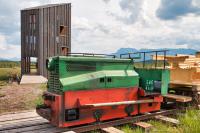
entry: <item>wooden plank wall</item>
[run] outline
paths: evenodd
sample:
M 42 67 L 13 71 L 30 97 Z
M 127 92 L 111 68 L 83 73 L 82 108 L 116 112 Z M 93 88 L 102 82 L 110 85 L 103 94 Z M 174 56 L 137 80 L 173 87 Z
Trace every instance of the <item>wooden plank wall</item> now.
M 34 9 L 34 8 L 23 10 L 21 12 L 21 48 L 22 74 L 29 73 L 30 73 L 30 57 L 36 57 L 38 62 L 38 74 L 48 77 L 48 74 L 46 68 L 46 59 L 49 57 L 58 55 L 62 55 L 62 47 L 66 47 L 68 51 L 66 52 L 71 52 L 71 4 L 57 4 L 59 5 L 47 6 L 39 7 Z M 33 33 L 30 27 L 29 21 L 31 13 L 36 15 L 36 31 Z M 26 36 L 35 36 L 36 38 L 36 46 L 30 43 L 30 39 L 27 44 L 27 42 L 26 38 L 28 37 Z M 67 31 L 65 35 L 60 35 L 60 26 L 62 26 L 66 27 Z
M 68 52 L 72 51 L 71 50 L 71 6 L 70 4 L 66 4 L 62 5 L 56 6 L 40 9 L 40 22 L 41 24 L 40 29 L 42 29 L 40 33 L 40 43 L 44 45 L 40 45 L 40 49 L 43 49 L 39 56 L 40 60 L 39 59 L 40 68 L 38 68 L 44 72 L 42 72 L 40 73 L 46 77 L 47 77 L 48 74 L 46 68 L 46 59 L 49 57 L 58 55 L 62 55 L 61 51 L 61 47 L 66 46 L 69 50 Z M 69 28 L 66 29 L 68 30 L 66 35 L 65 36 L 61 36 L 59 32 L 60 30 L 60 26 L 62 25 L 63 25 Z
M 30 57 L 38 57 L 38 45 L 39 45 L 38 41 L 38 37 L 37 37 L 39 33 L 38 28 L 39 30 L 39 24 L 38 26 L 39 21 L 38 10 L 34 9 L 32 10 L 24 11 L 23 9 L 21 12 L 21 63 L 21 70 L 22 74 L 30 73 L 30 64 L 31 62 Z M 35 14 L 36 19 L 35 30 L 30 30 L 33 28 L 33 24 L 30 23 L 30 16 L 32 15 Z

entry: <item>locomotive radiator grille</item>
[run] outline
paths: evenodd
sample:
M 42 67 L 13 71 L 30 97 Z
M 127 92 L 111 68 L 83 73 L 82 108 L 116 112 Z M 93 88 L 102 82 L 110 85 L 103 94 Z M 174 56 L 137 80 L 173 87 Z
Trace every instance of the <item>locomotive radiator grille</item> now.
M 51 71 L 50 74 L 48 84 L 48 90 L 52 92 L 61 92 L 62 91 L 61 86 L 59 79 L 59 66 L 58 61 L 55 65 L 55 67 L 54 71 Z
M 70 62 L 66 63 L 66 71 L 96 71 L 96 63 L 94 63 L 87 62 L 81 63 L 71 62 L 69 63 Z

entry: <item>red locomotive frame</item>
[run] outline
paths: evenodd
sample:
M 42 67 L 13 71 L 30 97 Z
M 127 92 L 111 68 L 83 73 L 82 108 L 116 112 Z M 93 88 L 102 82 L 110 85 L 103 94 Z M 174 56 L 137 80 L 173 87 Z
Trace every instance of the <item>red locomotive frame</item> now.
M 137 87 L 132 87 L 128 88 L 115 88 L 103 89 L 87 90 L 67 91 L 60 95 L 54 93 L 46 92 L 44 95 L 44 99 L 45 107 L 41 108 L 41 107 L 36 110 L 40 115 L 49 120 L 51 124 L 60 127 L 66 127 L 79 125 L 91 123 L 100 121 L 109 120 L 126 117 L 132 115 L 143 114 L 141 113 L 156 111 L 160 110 L 161 102 L 163 101 L 163 97 L 159 93 L 157 94 L 145 96 L 146 95 L 144 90 Z

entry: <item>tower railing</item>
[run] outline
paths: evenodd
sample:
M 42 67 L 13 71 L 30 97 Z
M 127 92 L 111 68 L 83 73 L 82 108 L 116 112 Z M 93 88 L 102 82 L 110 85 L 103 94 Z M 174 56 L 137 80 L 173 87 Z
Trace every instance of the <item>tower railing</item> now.
M 141 59 L 142 59 L 143 68 L 145 67 L 147 60 L 146 62 L 147 57 L 146 59 L 147 54 L 149 54 L 154 53 L 156 58 L 155 61 L 155 68 L 159 67 L 158 66 L 158 55 L 162 55 L 163 53 L 163 68 L 166 69 L 166 59 L 167 51 L 169 50 L 159 50 L 155 51 L 150 51 L 136 52 L 130 53 L 120 54 L 120 58 L 123 59 L 128 59 L 126 58 L 132 59 L 136 59 L 134 60 Z M 133 55 L 138 55 L 136 56 Z

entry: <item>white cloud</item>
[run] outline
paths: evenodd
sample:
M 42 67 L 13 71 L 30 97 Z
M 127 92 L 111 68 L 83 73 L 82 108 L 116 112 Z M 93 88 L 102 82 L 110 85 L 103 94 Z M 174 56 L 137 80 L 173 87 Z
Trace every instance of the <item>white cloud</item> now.
M 190 23 L 194 23 L 187 17 L 184 18 L 189 20 L 178 20 L 174 22 L 163 21 L 158 18 L 155 13 L 158 8 L 160 4 L 160 0 L 156 0 L 153 2 L 149 0 L 144 1 L 141 6 L 140 9 L 136 9 L 139 14 L 136 21 L 132 23 L 127 24 L 123 19 L 117 19 L 116 21 L 116 16 L 128 12 L 135 12 L 134 8 L 123 5 L 128 8 L 128 10 L 117 8 L 117 3 L 119 7 L 120 1 L 113 1 L 108 2 L 106 6 L 106 11 L 105 18 L 107 17 L 110 19 L 105 19 L 107 23 L 100 21 L 95 21 L 90 18 L 84 21 L 79 18 L 77 18 L 78 23 L 74 23 L 75 27 L 79 27 L 76 25 L 86 25 L 83 27 L 89 27 L 82 30 L 73 29 L 75 30 L 74 34 L 79 36 L 74 36 L 74 40 L 76 40 L 72 46 L 74 52 L 78 50 L 78 52 L 84 51 L 91 52 L 96 52 L 111 53 L 122 47 L 128 47 L 140 49 L 141 48 L 186 48 L 194 44 L 188 44 L 195 42 L 190 42 L 193 37 L 193 35 L 187 32 L 191 31 L 185 27 L 184 21 L 186 21 L 187 25 Z M 190 41 L 185 41 L 181 43 L 177 43 L 177 40 L 182 40 L 184 36 L 185 40 L 190 40 Z M 183 32 L 183 26 L 188 30 L 185 32 Z M 193 27 L 197 26 L 198 22 L 192 25 Z M 106 28 L 105 32 L 99 32 Z M 111 12 L 114 16 L 109 16 Z M 111 7 L 115 4 L 115 8 Z M 193 21 L 196 18 L 192 18 Z M 195 30 L 198 32 L 198 29 Z M 131 18 L 128 19 L 132 20 Z
M 5 36 L 0 35 L 0 50 L 5 50 L 6 48 L 5 49 L 6 41 Z
M 136 48 L 136 49 L 145 48 L 191 48 L 200 49 L 199 41 L 200 39 L 200 18 L 196 13 L 195 15 L 191 13 L 181 14 L 181 19 L 177 19 L 169 21 L 166 21 L 159 18 L 156 13 L 162 3 L 163 0 L 142 0 L 83 0 L 28 0 L 12 0 L 12 2 L 4 0 L 0 0 L 0 43 L 0 52 L 4 49 L 4 54 L 0 54 L 1 57 L 6 55 L 10 57 L 20 57 L 20 16 L 20 9 L 50 3 L 55 3 L 72 2 L 72 52 L 112 53 L 123 47 Z M 195 7 L 200 7 L 199 0 L 193 0 L 192 3 Z M 13 51 L 18 50 L 16 53 L 12 52 L 5 52 L 6 51 Z
M 0 35 L 0 57 L 3 58 L 7 59 L 12 58 L 20 57 L 20 46 L 18 45 L 8 44 L 6 40 L 6 37 L 4 35 Z

